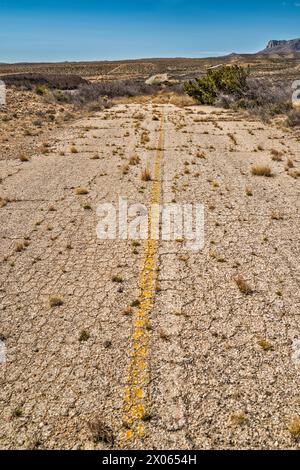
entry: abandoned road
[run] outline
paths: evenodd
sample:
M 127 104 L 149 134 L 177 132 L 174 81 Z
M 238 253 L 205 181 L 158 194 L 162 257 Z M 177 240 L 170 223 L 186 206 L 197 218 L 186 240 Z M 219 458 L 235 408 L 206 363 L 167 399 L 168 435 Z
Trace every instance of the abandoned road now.
M 169 104 L 121 104 L 74 122 L 47 146 L 47 152 L 40 152 L 27 161 L 0 159 L 1 301 L 0 338 L 7 355 L 0 365 L 0 449 L 19 449 L 300 449 L 296 431 L 300 424 L 300 402 L 299 193 L 300 159 L 299 142 L 293 132 L 229 111 L 207 107 L 178 108 Z M 97 205 L 107 203 L 118 205 L 119 197 L 126 197 L 129 204 L 203 204 L 205 209 L 205 247 L 200 251 L 189 251 L 181 238 L 171 241 L 100 240 L 97 236 Z

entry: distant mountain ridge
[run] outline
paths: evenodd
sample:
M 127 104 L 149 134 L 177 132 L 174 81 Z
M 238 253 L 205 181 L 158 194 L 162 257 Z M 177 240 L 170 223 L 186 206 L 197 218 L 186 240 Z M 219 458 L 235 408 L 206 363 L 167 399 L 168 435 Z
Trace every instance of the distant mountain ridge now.
M 289 54 L 293 53 L 300 52 L 300 38 L 296 39 L 288 40 L 272 40 L 268 43 L 266 48 L 261 52 L 264 54 Z

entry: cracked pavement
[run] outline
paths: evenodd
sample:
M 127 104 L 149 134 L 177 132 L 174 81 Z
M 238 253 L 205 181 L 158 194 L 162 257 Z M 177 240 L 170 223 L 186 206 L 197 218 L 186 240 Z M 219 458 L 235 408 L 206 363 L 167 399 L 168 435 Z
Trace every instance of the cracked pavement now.
M 59 132 L 48 154 L 36 154 L 26 163 L 0 156 L 1 287 L 0 337 L 5 343 L 7 359 L 0 367 L 0 449 L 95 449 L 118 448 L 123 426 L 123 408 L 135 308 L 130 306 L 140 296 L 139 283 L 144 246 L 134 246 L 132 241 L 103 241 L 96 239 L 97 205 L 104 202 L 118 203 L 119 196 L 126 196 L 129 202 L 148 204 L 151 196 L 151 182 L 141 181 L 141 169 L 153 167 L 160 129 L 159 117 L 164 113 L 164 143 L 161 161 L 161 198 L 164 203 L 203 203 L 205 208 L 205 248 L 198 253 L 186 250 L 181 240 L 159 243 L 157 261 L 157 287 L 151 317 L 148 363 L 151 378 L 147 385 L 148 415 L 144 436 L 131 444 L 136 449 L 298 449 L 300 444 L 290 433 L 289 424 L 300 416 L 299 367 L 293 348 L 300 335 L 299 302 L 299 136 L 279 126 L 271 126 L 232 112 L 202 106 L 180 109 L 170 105 L 120 105 L 77 121 Z M 89 424 L 95 420 L 101 421 L 114 438 L 109 443 L 92 435 Z M 274 173 L 271 178 L 252 176 L 251 169 L 256 165 L 269 165 Z M 241 275 L 252 288 L 249 296 L 240 291 L 235 279 Z M 128 164 L 133 154 L 140 156 L 139 164 Z M 273 160 L 274 149 L 282 155 L 281 160 Z M 62 305 L 50 306 L 55 297 Z M 84 189 L 85 194 L 78 194 L 78 188 Z

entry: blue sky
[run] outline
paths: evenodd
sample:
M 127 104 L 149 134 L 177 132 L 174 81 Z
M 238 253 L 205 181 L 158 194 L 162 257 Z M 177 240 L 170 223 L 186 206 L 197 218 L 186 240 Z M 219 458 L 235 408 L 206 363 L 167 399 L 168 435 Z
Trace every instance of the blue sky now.
M 300 37 L 300 0 L 293 1 L 271 0 L 140 0 L 81 0 L 42 0 L 12 1 L 0 0 L 0 62 L 86 60 L 108 60 L 153 57 L 199 57 L 220 55 L 233 52 L 255 52 L 262 49 L 269 39 L 286 39 Z

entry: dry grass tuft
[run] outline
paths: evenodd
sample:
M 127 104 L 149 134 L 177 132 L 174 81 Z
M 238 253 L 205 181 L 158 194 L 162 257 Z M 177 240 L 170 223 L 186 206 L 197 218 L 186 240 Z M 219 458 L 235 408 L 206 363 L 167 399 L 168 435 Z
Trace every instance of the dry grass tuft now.
M 258 341 L 258 345 L 260 346 L 262 350 L 267 352 L 268 351 L 272 350 L 273 346 L 272 345 L 269 341 L 265 339 L 262 339 Z
M 296 417 L 298 418 L 294 418 L 289 424 L 288 429 L 291 435 L 294 440 L 299 440 L 300 438 L 300 418 Z
M 114 438 L 113 431 L 107 426 L 98 418 L 88 423 L 88 426 L 90 431 L 92 435 L 93 440 L 96 444 L 101 442 L 106 444 L 113 445 L 114 443 Z
M 128 307 L 124 309 L 123 314 L 125 316 L 132 316 L 133 314 L 133 309 L 132 307 Z
M 141 176 L 142 181 L 148 182 L 152 180 L 151 174 L 149 169 L 148 168 L 144 168 L 146 169 L 143 169 Z
M 257 165 L 253 167 L 252 168 L 252 175 L 254 176 L 258 176 L 271 177 L 272 175 L 272 171 L 270 167 L 266 165 Z
M 197 158 L 202 159 L 206 159 L 206 156 L 204 152 L 198 152 L 196 156 Z
M 58 297 L 50 297 L 49 301 L 51 309 L 52 308 L 59 307 L 63 305 L 63 303 L 64 303 L 62 298 Z
M 279 221 L 284 219 L 284 217 L 282 213 L 278 211 L 273 211 L 271 215 L 271 219 L 274 220 Z
M 286 169 L 290 169 L 294 168 L 294 163 L 292 159 L 288 159 L 286 167 L 288 168 Z
M 89 192 L 86 188 L 80 187 L 78 189 L 77 187 L 75 191 L 76 195 L 85 195 L 89 194 Z
M 16 243 L 15 247 L 15 251 L 19 253 L 23 251 L 25 248 L 25 246 L 23 242 L 19 242 L 17 243 Z
M 273 149 L 271 151 L 272 159 L 273 161 L 277 161 L 278 162 L 282 161 L 283 153 L 277 150 Z
M 85 330 L 84 330 L 80 333 L 79 340 L 81 342 L 87 342 L 90 338 L 90 334 Z
M 131 156 L 129 160 L 129 164 L 133 166 L 138 165 L 140 162 L 140 157 L 138 155 L 134 155 L 132 156 Z
M 300 172 L 295 170 L 296 171 L 289 170 L 288 173 L 289 176 L 295 179 L 298 179 L 300 176 Z
M 252 289 L 244 278 L 240 275 L 238 275 L 234 280 L 240 291 L 242 293 L 246 295 L 250 295 L 253 293 L 253 289 Z
M 234 413 L 230 418 L 231 424 L 234 426 L 241 426 L 245 424 L 247 420 L 245 413 L 241 412 L 237 412 L 239 413 Z

